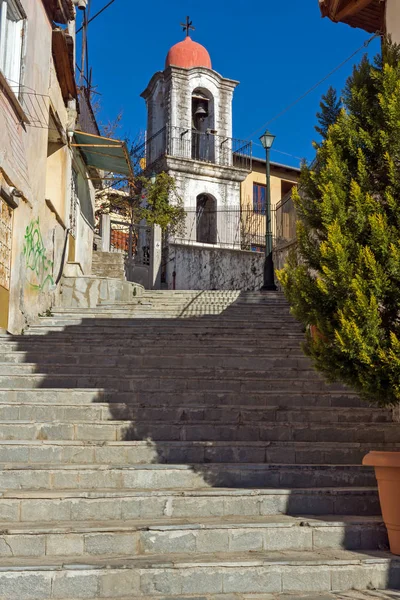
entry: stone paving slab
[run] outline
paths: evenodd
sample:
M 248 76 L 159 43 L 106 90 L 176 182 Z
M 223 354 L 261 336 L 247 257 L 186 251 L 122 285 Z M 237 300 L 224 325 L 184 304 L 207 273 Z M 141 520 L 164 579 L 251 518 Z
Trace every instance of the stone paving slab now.
M 233 464 L 273 464 L 278 460 L 285 464 L 296 463 L 306 465 L 325 464 L 335 459 L 338 464 L 348 465 L 360 463 L 363 458 L 369 451 L 388 450 L 396 451 L 400 449 L 400 443 L 387 444 L 371 443 L 341 443 L 339 449 L 335 443 L 311 442 L 288 442 L 280 441 L 250 442 L 242 441 L 222 442 L 200 441 L 163 441 L 159 442 L 138 440 L 130 441 L 102 441 L 93 436 L 93 430 L 88 426 L 89 440 L 51 440 L 52 435 L 43 435 L 47 428 L 33 427 L 36 439 L 25 440 L 17 439 L 2 440 L 0 447 L 0 464 L 8 463 L 32 465 L 37 464 L 91 464 L 126 465 L 144 464 L 155 462 L 174 465 L 182 463 L 215 464 L 222 462 Z M 50 432 L 60 430 L 50 428 Z M 51 413 L 51 406 L 46 409 Z M 50 437 L 42 441 L 42 437 Z
M 73 557 L 60 557 L 49 562 L 42 559 L 19 559 L 17 567 L 13 559 L 0 559 L 0 597 L 9 600 L 47 600 L 60 599 L 67 600 L 134 597 L 164 596 L 172 598 L 187 597 L 216 597 L 221 594 L 257 594 L 262 598 L 264 594 L 338 592 L 350 589 L 380 589 L 391 580 L 393 588 L 400 586 L 400 562 L 388 553 L 371 552 L 364 554 L 341 551 L 322 552 L 281 552 L 247 555 L 198 555 L 190 560 L 188 556 L 165 556 L 130 559 L 96 559 L 90 558 L 83 563 Z
M 336 549 L 371 550 L 388 548 L 386 529 L 379 518 L 354 518 L 346 517 L 328 520 L 265 516 L 261 518 L 221 519 L 205 519 L 201 522 L 197 521 L 166 519 L 162 521 L 120 521 L 116 520 L 100 522 L 28 523 L 23 524 L 3 523 L 0 538 L 0 557 L 11 556 L 15 557 L 42 556 L 80 555 L 83 560 L 90 556 L 104 555 L 108 557 L 149 555 L 163 553 L 171 555 L 184 552 L 188 555 L 205 552 L 222 552 L 231 553 L 240 552 L 301 550 Z
M 17 489 L 86 489 L 90 486 L 94 489 L 110 487 L 116 489 L 176 489 L 206 487 L 264 487 L 303 488 L 309 485 L 321 487 L 374 486 L 376 481 L 373 469 L 357 465 L 313 465 L 241 464 L 219 463 L 217 464 L 177 465 L 155 464 L 125 465 L 119 466 L 81 464 L 47 465 L 22 465 L 4 464 L 0 474 L 0 488 Z

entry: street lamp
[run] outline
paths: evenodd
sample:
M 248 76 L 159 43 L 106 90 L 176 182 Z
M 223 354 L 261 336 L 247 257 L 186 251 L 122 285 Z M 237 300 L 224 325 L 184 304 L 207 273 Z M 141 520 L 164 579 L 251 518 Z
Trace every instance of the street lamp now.
M 264 134 L 259 138 L 266 152 L 266 205 L 265 209 L 266 219 L 265 257 L 264 268 L 264 282 L 261 291 L 276 291 L 277 289 L 274 279 L 273 249 L 272 244 L 271 207 L 270 165 L 270 150 L 274 142 L 275 138 L 267 129 Z
M 156 182 L 156 174 L 153 170 L 150 177 L 150 181 L 153 186 Z

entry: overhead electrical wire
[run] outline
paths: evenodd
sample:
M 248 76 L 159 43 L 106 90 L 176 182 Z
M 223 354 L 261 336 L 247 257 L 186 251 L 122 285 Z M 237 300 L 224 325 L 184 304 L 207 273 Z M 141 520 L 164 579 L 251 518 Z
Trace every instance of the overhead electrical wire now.
M 335 73 L 339 70 L 346 64 L 364 48 L 367 48 L 369 45 L 375 38 L 380 37 L 381 33 L 377 32 L 367 40 L 355 51 L 348 57 L 338 65 L 324 77 L 284 109 L 253 132 L 247 139 L 251 139 L 262 130 L 292 109 L 296 105 L 321 85 Z
M 86 22 L 86 26 L 88 25 L 101 14 L 110 6 L 116 1 L 114 0 L 112 0 L 106 5 L 98 12 Z M 76 34 L 80 33 L 84 27 L 85 25 L 84 23 L 76 32 Z

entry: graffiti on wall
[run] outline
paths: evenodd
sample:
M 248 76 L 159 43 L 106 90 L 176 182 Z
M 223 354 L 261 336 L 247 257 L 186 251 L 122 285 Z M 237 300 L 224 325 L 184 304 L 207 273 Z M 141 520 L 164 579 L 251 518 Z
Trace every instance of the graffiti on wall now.
M 27 281 L 30 286 L 35 289 L 40 291 L 44 290 L 46 286 L 54 286 L 54 281 L 52 275 L 53 262 L 47 258 L 47 252 L 43 242 L 40 226 L 39 218 L 31 221 L 27 227 L 25 232 L 23 253 L 25 258 Z
M 11 254 L 12 240 L 12 210 L 5 201 L 0 198 L 0 285 L 8 291 L 10 288 Z

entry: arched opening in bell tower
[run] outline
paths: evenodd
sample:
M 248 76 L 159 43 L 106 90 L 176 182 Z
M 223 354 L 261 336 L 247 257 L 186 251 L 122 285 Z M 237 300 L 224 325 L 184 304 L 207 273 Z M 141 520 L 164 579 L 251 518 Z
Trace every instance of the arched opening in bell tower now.
M 210 162 L 215 162 L 215 126 L 214 103 L 214 99 L 211 93 L 207 90 L 203 88 L 196 88 L 192 94 L 192 159 Z
M 213 244 L 217 244 L 217 202 L 210 194 L 201 194 L 197 196 L 196 203 L 196 241 L 202 243 Z

